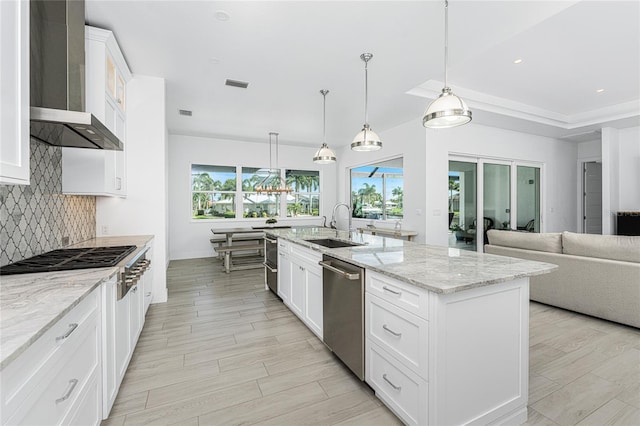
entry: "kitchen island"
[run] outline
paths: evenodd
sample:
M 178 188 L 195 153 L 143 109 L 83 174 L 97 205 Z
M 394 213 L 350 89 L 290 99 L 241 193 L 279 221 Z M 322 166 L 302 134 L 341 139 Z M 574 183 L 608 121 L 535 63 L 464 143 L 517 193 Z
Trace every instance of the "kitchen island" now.
M 477 424 L 520 424 L 527 420 L 528 380 L 529 277 L 553 271 L 555 265 L 426 245 L 394 239 L 322 228 L 293 228 L 286 230 L 268 230 L 267 234 L 280 238 L 294 258 L 298 252 L 308 259 L 327 255 L 365 269 L 364 320 L 365 355 L 365 380 L 387 406 L 407 424 L 432 425 Z M 301 304 L 294 296 L 302 275 L 291 274 L 289 307 L 321 338 L 322 330 L 313 330 L 313 317 L 303 310 L 317 306 L 318 291 Z M 351 247 L 327 248 L 306 240 L 328 238 L 358 244 Z M 314 280 L 307 280 L 305 285 L 309 286 Z

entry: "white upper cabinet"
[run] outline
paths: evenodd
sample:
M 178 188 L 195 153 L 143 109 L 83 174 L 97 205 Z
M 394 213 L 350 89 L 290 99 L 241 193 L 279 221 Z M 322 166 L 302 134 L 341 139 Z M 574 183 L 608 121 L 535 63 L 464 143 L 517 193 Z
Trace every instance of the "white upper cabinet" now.
M 30 145 L 29 122 L 30 107 L 29 86 L 29 1 L 0 1 L 0 72 L 0 91 L 2 98 L 0 105 L 0 184 L 29 184 L 29 149 Z
M 100 195 L 126 197 L 126 126 L 126 84 L 132 77 L 121 51 L 112 32 L 107 30 L 85 26 L 86 82 L 86 110 L 94 115 L 125 144 L 124 151 L 114 151 L 68 148 L 63 148 L 63 192 L 69 194 Z

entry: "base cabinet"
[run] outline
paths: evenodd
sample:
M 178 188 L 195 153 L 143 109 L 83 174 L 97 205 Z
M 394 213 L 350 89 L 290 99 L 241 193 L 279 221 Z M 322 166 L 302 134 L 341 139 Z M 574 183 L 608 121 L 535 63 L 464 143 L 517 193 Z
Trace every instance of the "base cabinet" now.
M 100 290 L 96 289 L 86 297 L 6 368 L 2 372 L 1 380 L 2 397 L 1 424 L 71 424 L 76 418 L 84 420 L 82 424 L 98 424 L 101 419 L 101 390 L 99 385 L 101 377 L 101 349 Z
M 279 294 L 283 301 L 307 326 L 317 336 L 321 339 L 323 338 L 323 300 L 322 269 L 318 264 L 322 259 L 322 254 L 298 245 L 285 242 L 279 242 Z M 287 251 L 282 251 L 283 246 Z
M 365 303 L 366 321 L 366 381 L 386 405 L 408 425 L 491 424 L 521 424 L 527 420 L 528 382 L 528 318 L 529 280 L 525 278 L 449 294 L 439 294 L 427 291 L 367 270 Z
M 289 305 L 291 297 L 292 271 L 292 264 L 290 254 L 279 249 L 278 258 L 278 294 L 285 304 Z

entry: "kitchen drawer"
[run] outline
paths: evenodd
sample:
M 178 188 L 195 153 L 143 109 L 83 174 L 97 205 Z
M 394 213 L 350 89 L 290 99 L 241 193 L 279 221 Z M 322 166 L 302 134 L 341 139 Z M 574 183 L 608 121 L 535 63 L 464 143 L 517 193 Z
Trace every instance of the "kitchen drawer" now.
M 322 260 L 322 255 L 320 252 L 295 244 L 297 245 L 292 246 L 292 255 L 307 263 L 310 266 L 314 267 L 320 270 L 321 268 L 318 263 Z
M 291 253 L 291 243 L 282 239 L 283 238 L 278 238 L 278 252 L 281 253 Z
M 428 322 L 393 305 L 367 292 L 365 296 L 366 310 L 366 338 L 383 348 L 399 361 L 423 378 L 428 380 Z
M 428 291 L 394 279 L 375 272 L 368 271 L 366 277 L 366 291 L 371 293 L 424 319 L 428 319 L 428 301 L 429 295 Z
M 78 337 L 87 327 L 95 327 L 97 319 L 98 299 L 99 291 L 95 290 L 88 295 L 75 307 L 47 331 L 23 353 L 8 366 L 2 373 L 1 385 L 2 389 L 2 402 L 3 420 L 18 407 L 35 391 L 42 388 L 44 382 L 51 379 L 54 372 L 52 366 L 57 364 L 61 357 L 70 355 L 74 350 L 68 347 L 76 347 Z
M 100 377 L 100 373 L 97 369 L 89 379 L 79 398 L 73 410 L 69 413 L 68 418 L 62 422 L 66 425 L 79 425 L 83 426 L 100 424 L 102 415 L 101 410 L 100 387 L 101 382 Z
M 374 390 L 379 398 L 397 415 L 408 425 L 419 425 L 424 426 L 428 424 L 428 383 L 410 370 L 403 366 L 374 343 L 367 341 L 366 365 L 366 373 L 365 380 Z
M 57 352 L 61 355 L 52 363 L 47 363 L 44 369 L 46 375 L 18 408 L 7 423 L 12 424 L 40 425 L 65 423 L 64 419 L 72 412 L 76 410 L 77 405 L 76 401 L 83 402 L 87 385 L 99 372 L 99 330 L 98 311 L 94 310 L 82 327 L 78 327 L 77 334 Z M 94 395 L 96 400 L 90 401 L 95 404 L 99 403 L 98 393 Z

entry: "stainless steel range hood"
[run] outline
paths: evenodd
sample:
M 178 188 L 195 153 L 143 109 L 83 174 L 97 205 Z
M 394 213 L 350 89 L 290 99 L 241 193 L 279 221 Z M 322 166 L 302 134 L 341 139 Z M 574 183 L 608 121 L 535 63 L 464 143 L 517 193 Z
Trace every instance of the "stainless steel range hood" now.
M 72 0 L 30 0 L 30 58 L 31 136 L 41 141 L 52 145 L 68 147 L 114 150 L 123 150 L 124 145 L 113 133 L 92 114 L 85 111 L 85 37 L 84 33 L 85 17 L 84 1 Z

